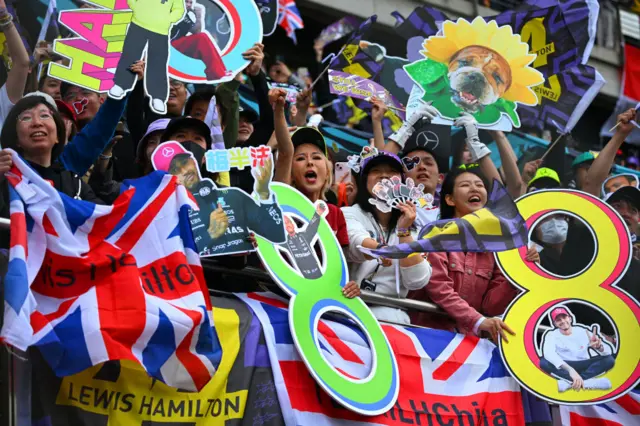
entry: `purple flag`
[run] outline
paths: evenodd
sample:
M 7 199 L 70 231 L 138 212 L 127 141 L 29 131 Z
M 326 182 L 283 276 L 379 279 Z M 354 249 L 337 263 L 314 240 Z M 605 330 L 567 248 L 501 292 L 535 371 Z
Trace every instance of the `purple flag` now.
M 323 47 L 335 41 L 336 41 L 352 32 L 361 25 L 362 21 L 357 18 L 349 16 L 341 19 L 331 24 L 322 30 L 316 41 L 321 42 Z
M 502 184 L 494 180 L 492 192 L 486 205 L 483 209 L 460 218 L 438 220 L 424 227 L 420 232 L 418 241 L 374 250 L 360 249 L 366 253 L 372 255 L 395 259 L 405 258 L 414 253 L 437 252 L 499 252 L 526 246 L 528 239 L 528 231 L 525 220 L 520 214 L 515 203 Z M 491 222 L 492 231 L 495 227 L 494 223 L 497 218 L 500 224 L 500 234 L 482 232 L 485 223 Z

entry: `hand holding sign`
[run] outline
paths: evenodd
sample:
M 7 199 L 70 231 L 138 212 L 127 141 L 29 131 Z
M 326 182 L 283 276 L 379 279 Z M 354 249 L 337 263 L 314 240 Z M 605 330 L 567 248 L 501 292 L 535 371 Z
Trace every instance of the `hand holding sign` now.
M 285 106 L 287 93 L 284 89 L 276 88 L 274 89 L 270 89 L 268 93 L 268 97 L 270 104 L 275 108 L 276 106 L 283 107 Z
M 242 54 L 243 58 L 247 60 L 251 61 L 249 65 L 245 70 L 248 76 L 257 76 L 261 70 L 263 61 L 265 56 L 263 51 L 264 45 L 260 43 L 255 43 L 253 47 Z
M 379 98 L 373 96 L 370 101 L 372 105 L 372 117 L 371 117 L 374 122 L 381 122 L 388 110 L 388 106 Z

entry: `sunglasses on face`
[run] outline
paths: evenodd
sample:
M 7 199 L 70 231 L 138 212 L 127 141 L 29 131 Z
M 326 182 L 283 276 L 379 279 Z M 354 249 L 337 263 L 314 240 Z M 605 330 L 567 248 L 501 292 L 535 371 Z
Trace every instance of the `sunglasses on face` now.
M 407 171 L 411 171 L 421 163 L 425 165 L 427 165 L 427 164 L 430 159 L 426 157 L 422 158 L 418 156 L 414 156 L 412 157 L 403 157 L 402 161 Z

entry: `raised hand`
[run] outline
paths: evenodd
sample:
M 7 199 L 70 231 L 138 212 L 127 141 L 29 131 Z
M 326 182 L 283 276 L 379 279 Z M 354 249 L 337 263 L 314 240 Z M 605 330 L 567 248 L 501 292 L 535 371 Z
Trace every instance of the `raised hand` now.
M 634 123 L 631 121 L 635 121 L 636 117 L 636 112 L 635 108 L 631 108 L 618 116 L 617 119 L 618 123 L 620 123 L 616 131 L 626 135 L 630 133 L 635 127 Z
M 273 107 L 284 107 L 286 100 L 286 94 L 287 96 L 286 90 L 279 88 L 273 88 L 275 89 L 270 89 L 268 93 L 268 97 L 269 101 Z
M 146 64 L 144 60 L 139 60 L 135 62 L 130 66 L 129 70 L 137 75 L 137 80 L 140 81 L 144 78 L 145 68 Z
M 210 224 L 208 230 L 210 237 L 215 240 L 225 234 L 228 227 L 228 218 L 226 214 L 222 208 L 221 204 L 218 204 L 218 208 L 211 213 L 210 218 Z
M 587 335 L 589 338 L 589 346 L 594 349 L 600 351 L 604 350 L 603 349 L 603 344 L 601 338 L 598 336 L 597 331 L 597 327 L 594 325 L 592 329 L 591 334 L 587 329 Z
M 381 122 L 388 110 L 387 105 L 380 99 L 376 97 L 372 97 L 370 101 L 372 105 L 372 120 L 377 122 Z
M 528 249 L 525 259 L 525 260 L 529 262 L 538 263 L 540 262 L 540 256 L 535 246 L 533 246 Z
M 258 194 L 262 200 L 268 200 L 270 195 L 270 185 L 272 177 L 273 171 L 273 164 L 272 155 L 269 158 L 265 160 L 264 165 L 252 169 L 252 174 L 255 180 L 255 190 Z
M 257 76 L 261 70 L 263 61 L 265 56 L 263 51 L 264 45 L 260 43 L 255 43 L 254 46 L 242 54 L 243 58 L 246 60 L 252 61 L 245 70 L 246 73 L 251 76 Z

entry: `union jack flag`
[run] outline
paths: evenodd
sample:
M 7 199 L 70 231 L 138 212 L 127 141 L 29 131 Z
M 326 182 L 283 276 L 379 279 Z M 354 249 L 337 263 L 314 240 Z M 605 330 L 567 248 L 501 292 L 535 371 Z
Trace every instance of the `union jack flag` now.
M 297 42 L 295 31 L 304 27 L 304 25 L 299 11 L 294 0 L 278 0 L 279 16 L 278 23 L 286 32 L 289 38 L 290 37 L 296 44 Z
M 567 426 L 619 426 L 636 425 L 640 424 L 640 390 L 633 390 L 633 391 L 609 403 L 590 406 L 560 406 L 560 410 L 562 425 Z
M 396 356 L 400 377 L 400 392 L 395 406 L 383 415 L 366 417 L 338 406 L 314 381 L 297 351 L 289 327 L 287 301 L 272 294 L 252 293 L 240 296 L 252 309 L 262 324 L 268 349 L 278 397 L 286 424 L 323 426 L 336 425 L 349 426 L 423 424 L 524 424 L 524 418 L 520 388 L 504 367 L 498 349 L 489 341 L 445 331 L 388 325 L 382 326 Z M 321 319 L 319 323 L 319 345 L 325 359 L 342 373 L 356 379 L 366 378 L 373 362 L 365 334 L 349 321 Z
M 32 170 L 13 152 L 14 167 L 6 176 L 9 182 L 11 223 L 10 261 L 5 281 L 4 322 L 0 337 L 5 342 L 22 350 L 35 344 L 58 376 L 71 375 L 104 361 L 128 359 L 141 364 L 152 377 L 184 390 L 199 390 L 211 379 L 220 357 L 211 320 L 211 308 L 198 255 L 193 241 L 187 216 L 188 209 L 196 207 L 195 201 L 173 176 L 158 172 L 137 180 L 125 182 L 125 190 L 112 206 L 100 206 L 61 194 Z

